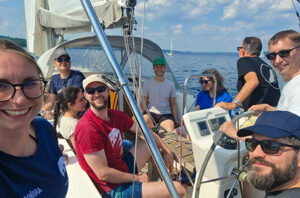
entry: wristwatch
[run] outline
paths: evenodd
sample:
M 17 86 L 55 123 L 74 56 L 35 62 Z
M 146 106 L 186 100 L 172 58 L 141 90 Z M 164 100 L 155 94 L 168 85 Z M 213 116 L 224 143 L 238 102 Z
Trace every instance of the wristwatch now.
M 239 106 L 243 105 L 239 102 L 239 100 L 235 98 L 233 101 L 233 103 L 234 103 Z

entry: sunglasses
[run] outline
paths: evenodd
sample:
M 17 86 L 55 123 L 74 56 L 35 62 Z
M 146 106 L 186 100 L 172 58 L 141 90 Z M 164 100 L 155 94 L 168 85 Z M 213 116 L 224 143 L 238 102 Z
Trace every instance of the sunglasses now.
M 268 140 L 264 140 L 260 141 L 252 138 L 247 138 L 245 141 L 245 146 L 248 151 L 252 151 L 251 152 L 255 150 L 258 144 L 260 145 L 263 152 L 267 154 L 277 154 L 279 151 L 281 146 L 290 147 L 296 149 L 300 149 L 300 146 L 291 145 L 277 142 L 276 141 Z
M 275 60 L 277 55 L 278 55 L 282 58 L 284 58 L 290 56 L 290 53 L 291 51 L 300 47 L 300 45 L 298 46 L 297 46 L 291 49 L 286 50 L 282 50 L 277 53 L 273 52 L 275 53 L 270 53 L 265 56 L 270 60 Z
M 56 59 L 57 62 L 61 63 L 64 62 L 68 62 L 66 63 L 70 62 L 70 57 L 68 57 L 62 58 L 60 57 Z
M 237 47 L 237 51 L 239 51 L 241 49 L 246 49 L 243 47 Z
M 202 83 L 207 84 L 208 84 L 209 81 L 212 81 L 210 80 L 202 80 L 201 78 L 200 83 L 200 84 L 204 84 Z
M 95 94 L 96 91 L 100 93 L 104 92 L 106 90 L 106 86 L 104 85 L 100 86 L 99 86 L 95 88 L 87 88 L 86 91 L 88 94 Z

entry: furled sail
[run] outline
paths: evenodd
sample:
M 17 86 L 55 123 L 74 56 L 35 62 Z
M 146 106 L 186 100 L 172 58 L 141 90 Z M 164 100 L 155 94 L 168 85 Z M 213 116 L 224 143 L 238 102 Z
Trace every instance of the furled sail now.
M 64 34 L 70 34 L 86 32 L 91 32 L 92 29 L 87 17 L 79 0 L 50 0 L 46 1 L 42 0 L 24 0 L 25 6 L 27 37 L 27 47 L 30 52 L 38 56 L 39 56 L 47 50 L 53 47 L 64 40 Z M 130 16 L 136 3 L 136 0 L 91 0 L 92 4 L 101 23 L 104 29 L 122 28 L 125 25 L 130 21 Z

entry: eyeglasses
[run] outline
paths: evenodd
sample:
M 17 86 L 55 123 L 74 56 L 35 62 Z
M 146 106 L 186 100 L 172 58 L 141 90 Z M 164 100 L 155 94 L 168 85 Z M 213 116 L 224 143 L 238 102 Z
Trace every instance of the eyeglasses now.
M 86 92 L 89 94 L 95 94 L 96 91 L 100 93 L 105 91 L 106 90 L 106 86 L 104 85 L 100 86 L 99 86 L 95 88 L 90 88 L 86 89 Z
M 45 90 L 45 87 L 47 83 L 48 82 L 43 79 L 37 79 L 33 80 L 29 80 L 25 82 L 22 84 L 14 84 L 7 82 L 0 82 L 0 102 L 8 101 L 9 100 L 14 97 L 14 96 L 16 92 L 16 87 L 19 86 L 20 86 L 23 93 L 25 97 L 30 99 L 34 99 L 38 98 L 42 96 Z
M 264 153 L 269 154 L 277 154 L 279 151 L 281 146 L 290 147 L 296 149 L 300 149 L 300 146 L 292 145 L 281 143 L 275 141 L 269 140 L 264 140 L 260 141 L 252 138 L 247 138 L 245 141 L 245 145 L 247 150 L 250 151 L 254 151 L 259 143 L 260 146 Z
M 237 47 L 237 51 L 239 51 L 241 49 L 246 49 L 243 47 Z
M 70 62 L 70 57 L 68 57 L 62 58 L 60 57 L 55 60 L 60 63 L 65 62 L 67 63 Z
M 300 47 L 300 45 L 298 46 L 297 46 L 291 49 L 286 50 L 282 50 L 277 53 L 273 52 L 275 53 L 270 53 L 265 56 L 270 60 L 275 60 L 277 55 L 278 55 L 282 58 L 284 58 L 290 56 L 290 53 L 291 51 Z
M 201 78 L 200 83 L 200 84 L 204 84 L 202 83 L 207 84 L 208 84 L 209 81 L 212 81 L 210 80 L 202 80 Z

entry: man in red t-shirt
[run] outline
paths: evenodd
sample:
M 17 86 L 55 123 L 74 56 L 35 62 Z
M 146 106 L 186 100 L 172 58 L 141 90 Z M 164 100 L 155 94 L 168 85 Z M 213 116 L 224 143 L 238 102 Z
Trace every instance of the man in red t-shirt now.
M 101 75 L 91 75 L 83 81 L 84 94 L 90 105 L 89 109 L 79 121 L 75 130 L 75 147 L 78 159 L 81 166 L 94 181 L 101 194 L 110 197 L 131 197 L 133 192 L 134 198 L 145 197 L 170 197 L 169 192 L 166 186 L 163 182 L 150 182 L 146 173 L 134 176 L 134 186 L 133 183 L 133 173 L 138 174 L 150 157 L 150 153 L 147 146 L 144 141 L 138 141 L 137 145 L 136 162 L 134 167 L 133 147 L 128 151 L 123 151 L 123 142 L 122 137 L 124 131 L 129 131 L 135 133 L 137 125 L 129 116 L 122 112 L 114 110 L 108 109 L 109 86 Z M 157 146 L 166 153 L 165 163 L 169 170 L 172 171 L 173 165 L 173 156 L 170 150 L 165 146 L 160 138 L 155 133 L 151 133 Z M 175 187 L 180 196 L 184 196 L 186 190 L 178 182 L 174 182 Z

